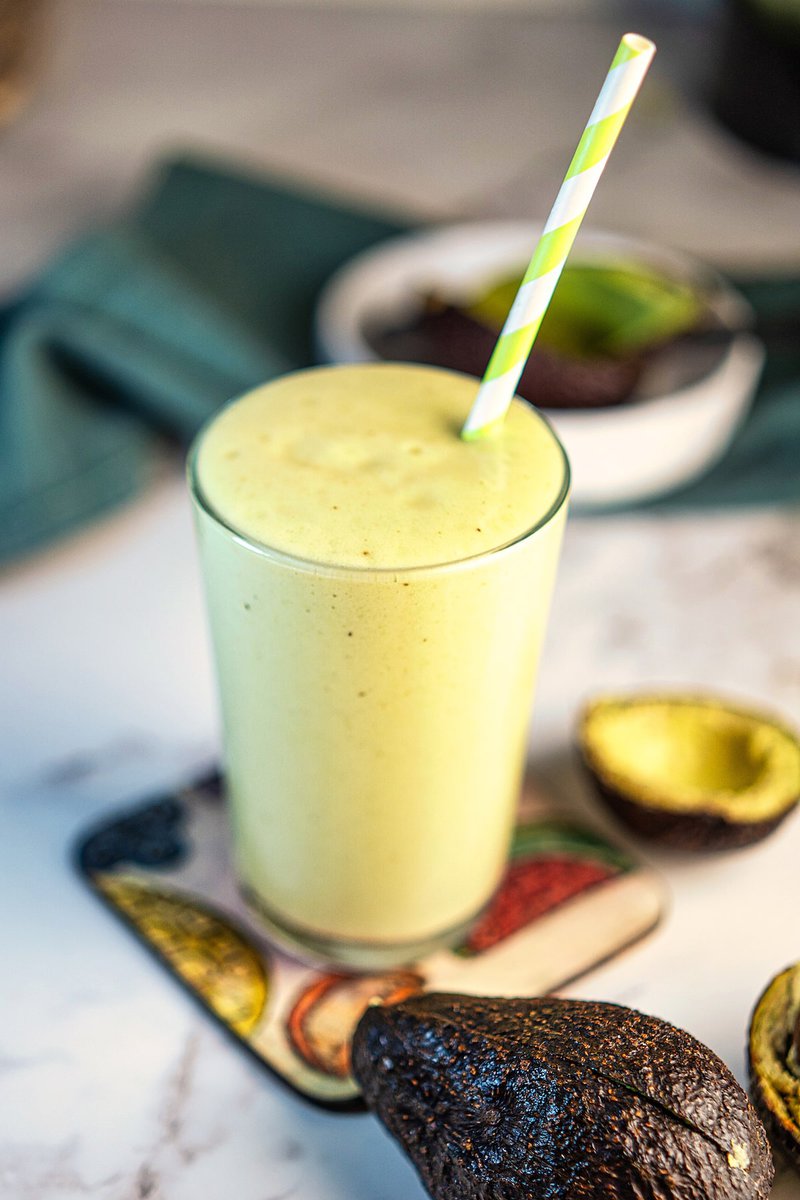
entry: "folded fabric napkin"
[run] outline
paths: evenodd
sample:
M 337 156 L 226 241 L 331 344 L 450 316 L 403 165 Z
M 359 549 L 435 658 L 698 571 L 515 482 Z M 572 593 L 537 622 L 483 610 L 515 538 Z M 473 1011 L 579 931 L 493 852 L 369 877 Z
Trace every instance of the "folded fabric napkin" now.
M 0 319 L 0 559 L 26 551 L 100 513 L 137 492 L 148 478 L 160 437 L 186 443 L 218 405 L 247 388 L 290 369 L 312 363 L 311 322 L 316 297 L 325 280 L 340 263 L 367 246 L 406 227 L 397 222 L 199 162 L 179 160 L 165 165 L 133 214 L 70 247 Z
M 23 295 L 0 315 L 0 559 L 29 550 L 77 526 L 136 493 L 148 479 L 160 440 L 188 442 L 204 419 L 224 400 L 272 376 L 313 362 L 312 313 L 321 285 L 342 262 L 374 242 L 407 229 L 409 224 L 272 182 L 232 174 L 218 165 L 182 159 L 164 165 L 146 197 L 130 215 L 68 249 Z M 657 505 L 662 508 L 800 500 L 800 344 L 790 353 L 771 356 L 753 414 L 724 461 L 701 481 Z M 756 283 L 746 289 L 757 310 L 776 320 L 800 313 L 800 282 Z

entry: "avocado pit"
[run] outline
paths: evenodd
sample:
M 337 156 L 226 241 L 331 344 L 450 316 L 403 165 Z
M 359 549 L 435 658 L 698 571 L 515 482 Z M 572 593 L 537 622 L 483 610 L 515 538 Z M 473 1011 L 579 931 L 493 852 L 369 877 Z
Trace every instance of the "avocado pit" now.
M 800 744 L 796 735 L 779 721 L 764 714 L 735 706 L 710 696 L 697 697 L 640 695 L 600 697 L 587 706 L 580 723 L 578 739 L 581 757 L 600 798 L 635 834 L 680 849 L 715 850 L 748 845 L 768 835 L 791 812 L 800 797 Z

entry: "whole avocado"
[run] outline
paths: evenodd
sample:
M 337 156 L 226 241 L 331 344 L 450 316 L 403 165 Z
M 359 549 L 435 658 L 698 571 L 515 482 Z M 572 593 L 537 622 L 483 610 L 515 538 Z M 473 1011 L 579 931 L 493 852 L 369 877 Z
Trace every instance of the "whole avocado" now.
M 430 993 L 413 996 L 393 1006 L 370 1006 L 356 1029 L 352 1053 L 353 1069 L 368 1104 L 409 1154 L 433 1200 L 651 1200 L 760 1200 L 768 1195 L 774 1171 L 766 1137 L 754 1109 L 728 1069 L 706 1046 L 666 1022 L 617 1005 L 557 999 L 501 999 Z

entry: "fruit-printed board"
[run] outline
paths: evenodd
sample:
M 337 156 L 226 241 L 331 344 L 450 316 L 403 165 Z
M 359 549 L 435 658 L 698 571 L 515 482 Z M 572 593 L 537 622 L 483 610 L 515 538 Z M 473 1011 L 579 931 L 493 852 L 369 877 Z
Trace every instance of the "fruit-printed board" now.
M 273 944 L 239 894 L 229 858 L 227 823 L 219 777 L 213 775 L 173 795 L 154 799 L 89 831 L 77 847 L 78 868 L 97 894 L 145 943 L 158 959 L 242 1044 L 304 1097 L 334 1108 L 359 1107 L 359 1092 L 349 1072 L 350 1037 L 364 1008 L 374 999 L 399 999 L 421 989 L 492 995 L 534 995 L 552 991 L 638 939 L 658 922 L 664 899 L 658 877 L 595 833 L 528 803 L 516 831 L 510 861 L 497 893 L 458 947 L 438 951 L 412 966 L 370 974 L 331 972 L 303 964 Z

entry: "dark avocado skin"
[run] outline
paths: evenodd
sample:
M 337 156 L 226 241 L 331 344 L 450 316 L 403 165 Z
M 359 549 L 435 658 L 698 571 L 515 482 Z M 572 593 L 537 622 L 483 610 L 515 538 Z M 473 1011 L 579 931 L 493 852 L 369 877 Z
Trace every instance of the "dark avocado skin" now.
M 774 1171 L 764 1131 L 749 1101 L 723 1063 L 700 1042 L 662 1021 L 616 1005 L 555 999 L 498 999 L 432 993 L 416 995 L 394 1006 L 369 1008 L 358 1025 L 353 1044 L 353 1069 L 367 1102 L 407 1152 L 434 1200 L 682 1200 L 755 1200 L 767 1196 Z M 727 1158 L 733 1141 L 747 1149 L 749 1169 L 733 1168 Z
M 634 801 L 607 783 L 592 763 L 582 754 L 583 765 L 598 795 L 617 818 L 630 830 L 644 839 L 684 851 L 709 852 L 740 848 L 758 842 L 774 831 L 794 808 L 797 801 L 790 803 L 785 810 L 770 820 L 758 822 L 732 822 L 716 814 L 700 811 L 689 813 L 673 812 Z

